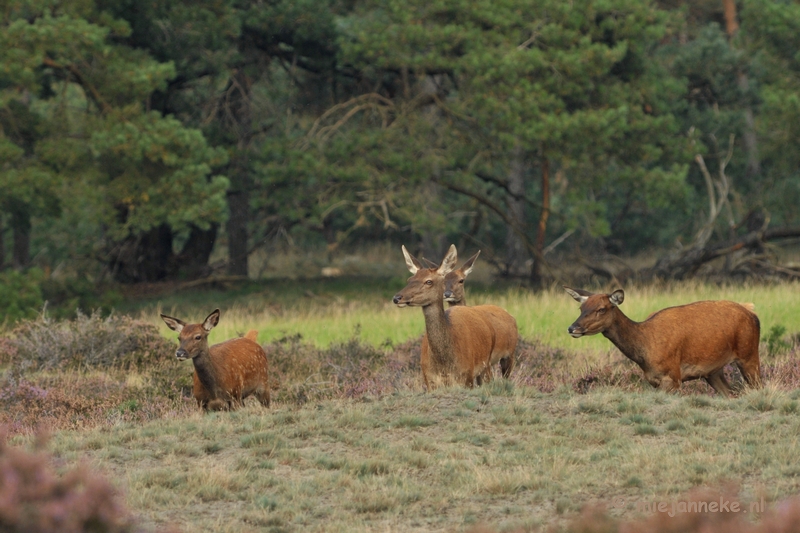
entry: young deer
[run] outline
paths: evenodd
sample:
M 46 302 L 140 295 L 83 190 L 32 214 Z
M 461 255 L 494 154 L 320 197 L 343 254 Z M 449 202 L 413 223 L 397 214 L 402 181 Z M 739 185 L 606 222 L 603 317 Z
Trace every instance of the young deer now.
M 468 387 L 492 378 L 491 362 L 513 356 L 518 335 L 515 319 L 500 307 L 489 305 L 471 307 L 455 306 L 445 311 L 443 301 L 445 276 L 455 267 L 457 256 L 456 247 L 452 245 L 439 267 L 427 269 L 402 246 L 408 269 L 412 274 L 406 287 L 394 296 L 393 301 L 398 307 L 413 306 L 421 307 L 425 318 L 426 330 L 421 349 L 421 366 L 426 387 L 431 390 L 437 380 L 448 382 L 453 375 Z
M 760 387 L 760 367 L 758 350 L 760 334 L 759 318 L 744 305 L 729 301 L 703 301 L 664 309 L 653 314 L 643 322 L 632 321 L 617 307 L 624 301 L 624 291 L 617 290 L 610 294 L 597 294 L 564 286 L 565 291 L 581 304 L 581 315 L 567 330 L 574 338 L 601 333 L 643 370 L 645 378 L 651 385 L 666 391 L 677 390 L 683 381 L 703 378 L 720 394 L 732 396 L 732 391 L 724 376 L 724 367 L 731 362 L 737 366 L 748 385 L 754 387 Z
M 169 328 L 179 333 L 179 347 L 175 354 L 179 360 L 192 359 L 195 370 L 193 380 L 193 394 L 199 406 L 204 410 L 232 410 L 243 404 L 245 398 L 253 393 L 263 406 L 269 407 L 270 399 L 267 356 L 261 346 L 256 342 L 257 334 L 255 330 L 249 331 L 245 337 L 231 339 L 209 347 L 207 334 L 218 324 L 220 312 L 217 308 L 200 324 L 188 324 L 176 318 L 160 315 Z

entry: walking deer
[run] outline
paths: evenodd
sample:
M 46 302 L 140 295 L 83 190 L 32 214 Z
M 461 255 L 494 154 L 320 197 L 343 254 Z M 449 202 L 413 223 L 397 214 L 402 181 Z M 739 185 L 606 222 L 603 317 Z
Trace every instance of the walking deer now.
M 219 322 L 220 312 L 217 308 L 200 324 L 188 324 L 176 318 L 160 315 L 169 328 L 179 333 L 179 347 L 175 354 L 179 360 L 191 359 L 194 365 L 193 394 L 198 404 L 204 411 L 213 410 L 232 410 L 242 405 L 245 398 L 253 394 L 264 407 L 269 407 L 270 399 L 267 356 L 261 346 L 256 342 L 257 334 L 255 330 L 249 331 L 244 337 L 231 339 L 211 346 L 208 343 L 208 334 Z
M 402 249 L 408 269 L 412 274 L 406 287 L 394 296 L 393 301 L 398 307 L 414 306 L 421 307 L 425 318 L 426 333 L 423 338 L 420 361 L 426 388 L 430 391 L 439 380 L 448 383 L 453 376 L 468 387 L 492 378 L 491 362 L 513 356 L 518 336 L 516 320 L 500 307 L 492 305 L 473 306 L 453 306 L 445 311 L 443 301 L 445 276 L 454 269 L 457 258 L 456 247 L 452 245 L 439 267 L 426 268 L 402 246 Z
M 632 321 L 618 307 L 624 301 L 624 291 L 617 290 L 610 294 L 597 294 L 564 286 L 565 291 L 581 304 L 579 317 L 567 330 L 573 338 L 601 333 L 643 370 L 645 378 L 651 385 L 666 391 L 678 390 L 682 382 L 702 378 L 720 394 L 732 396 L 732 391 L 724 375 L 724 367 L 730 363 L 736 364 L 748 386 L 759 387 L 761 383 L 758 347 L 760 335 L 760 323 L 758 318 L 747 306 L 729 301 L 703 301 L 664 309 L 653 314 L 643 322 Z

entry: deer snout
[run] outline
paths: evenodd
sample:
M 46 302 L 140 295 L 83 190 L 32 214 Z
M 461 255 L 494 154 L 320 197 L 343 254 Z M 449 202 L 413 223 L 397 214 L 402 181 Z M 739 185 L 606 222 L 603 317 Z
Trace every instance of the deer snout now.
M 575 322 L 568 328 L 568 333 L 574 338 L 578 338 L 582 336 L 583 336 L 584 332 L 582 327 L 578 326 Z
M 449 300 L 453 298 L 454 296 L 452 291 L 450 290 L 446 290 L 443 295 L 445 300 Z
M 185 349 L 181 348 L 179 348 L 176 352 L 176 358 L 180 360 L 184 360 L 188 358 L 188 353 Z
M 393 298 L 392 300 L 394 304 L 398 305 L 400 307 L 404 307 L 408 304 L 402 302 L 403 297 L 402 294 L 396 294 Z

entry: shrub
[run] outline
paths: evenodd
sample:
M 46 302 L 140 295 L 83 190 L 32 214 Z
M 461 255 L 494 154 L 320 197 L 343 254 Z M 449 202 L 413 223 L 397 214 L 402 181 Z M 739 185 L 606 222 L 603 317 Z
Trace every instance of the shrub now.
M 107 368 L 129 368 L 147 364 L 156 364 L 164 360 L 174 349 L 174 344 L 160 335 L 155 326 L 129 317 L 112 315 L 104 318 L 96 311 L 89 316 L 79 312 L 74 320 L 56 321 L 43 314 L 35 320 L 23 321 L 10 334 L 10 343 L 16 350 L 15 362 L 23 367 L 33 366 L 38 369 L 48 369 L 70 367 Z
M 35 317 L 44 305 L 40 284 L 44 276 L 40 269 L 31 269 L 26 272 L 11 270 L 0 272 L 0 321 L 12 323 L 22 319 Z
M 4 433 L 0 437 L 0 530 L 8 532 L 43 533 L 70 533 L 93 532 L 99 533 L 130 532 L 137 530 L 132 515 L 125 507 L 117 490 L 107 481 L 84 467 L 80 467 L 61 476 L 55 474 L 46 454 L 41 451 L 28 452 L 7 444 Z
M 109 313 L 116 306 L 122 302 L 122 296 L 120 292 L 110 287 L 100 285 L 84 276 L 59 278 L 47 277 L 40 284 L 43 299 L 47 302 L 49 311 L 58 318 L 66 318 L 73 315 L 76 309 L 102 309 L 105 313 Z
M 783 339 L 786 332 L 786 327 L 780 324 L 776 324 L 771 327 L 769 331 L 764 336 L 764 341 L 767 347 L 767 351 L 766 355 L 769 357 L 774 356 L 782 352 L 787 351 L 792 348 L 792 344 Z
M 326 349 L 320 349 L 309 343 L 303 342 L 300 334 L 276 340 L 263 346 L 270 361 L 270 370 L 273 387 L 278 389 L 277 399 L 299 403 L 326 398 L 340 397 L 355 398 L 367 395 L 378 396 L 391 393 L 403 388 L 412 387 L 419 377 L 419 354 L 421 338 L 412 340 L 395 347 L 387 344 L 380 347 L 375 347 L 362 341 L 357 335 L 343 343 L 335 343 Z

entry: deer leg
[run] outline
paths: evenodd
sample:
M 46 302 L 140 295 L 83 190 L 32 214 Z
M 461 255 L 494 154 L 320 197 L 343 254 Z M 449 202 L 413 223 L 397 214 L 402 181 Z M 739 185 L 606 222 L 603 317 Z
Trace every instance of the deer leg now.
M 479 387 L 485 382 L 488 383 L 493 380 L 493 374 L 491 364 L 490 364 L 485 367 L 485 369 L 476 377 L 476 381 Z
M 677 391 L 680 387 L 681 383 L 679 379 L 675 379 L 669 375 L 665 375 L 661 377 L 658 388 L 666 392 L 672 392 Z
M 469 388 L 474 388 L 475 379 L 475 375 L 470 371 L 469 371 L 465 373 L 465 385 Z
M 206 403 L 206 410 L 217 411 L 228 410 L 229 406 L 227 402 L 216 398 L 211 400 Z
M 740 371 L 747 385 L 753 388 L 761 388 L 762 385 L 760 375 L 760 365 L 758 360 L 756 357 L 755 360 L 751 360 L 746 362 L 736 361 L 734 363 Z
M 724 376 L 724 367 L 704 377 L 706 381 L 717 393 L 732 398 L 733 394 L 729 384 Z
M 270 391 L 266 386 L 262 386 L 255 393 L 256 397 L 263 407 L 269 408 L 270 404 Z
M 514 356 L 513 354 L 506 357 L 500 359 L 500 364 L 503 377 L 507 379 L 509 378 L 515 362 Z

